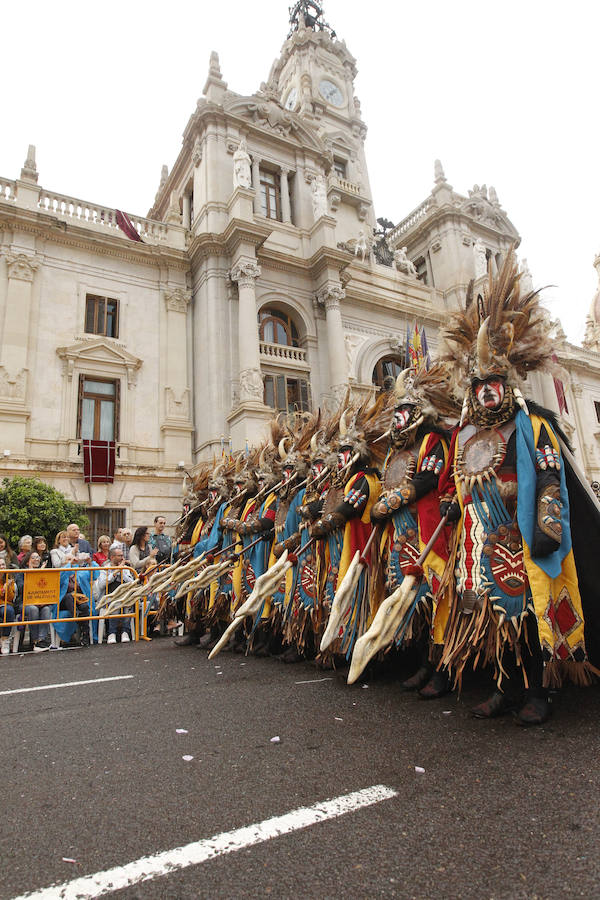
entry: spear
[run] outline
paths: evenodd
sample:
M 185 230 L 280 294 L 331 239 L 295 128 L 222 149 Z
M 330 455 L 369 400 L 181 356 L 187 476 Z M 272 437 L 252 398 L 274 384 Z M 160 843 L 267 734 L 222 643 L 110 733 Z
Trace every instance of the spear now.
M 271 595 L 276 589 L 285 573 L 293 564 L 287 560 L 289 551 L 285 550 L 280 559 L 263 574 L 257 578 L 253 590 L 244 603 L 235 611 L 233 620 L 209 655 L 209 659 L 213 659 L 228 642 L 233 634 L 242 623 L 247 616 L 255 614 L 260 608 L 265 598 Z
M 337 587 L 332 604 L 327 626 L 320 645 L 321 653 L 340 635 L 341 625 L 350 611 L 352 598 L 362 572 L 368 565 L 367 555 L 376 535 L 381 533 L 379 526 L 373 529 L 362 553 L 357 550 L 341 582 Z
M 399 586 L 381 605 L 370 627 L 355 643 L 347 681 L 349 685 L 355 682 L 369 662 L 377 652 L 391 644 L 406 615 L 410 610 L 422 576 L 407 575 Z M 415 567 L 421 567 L 432 549 L 448 519 L 446 514 L 439 523 L 429 541 L 416 562 Z

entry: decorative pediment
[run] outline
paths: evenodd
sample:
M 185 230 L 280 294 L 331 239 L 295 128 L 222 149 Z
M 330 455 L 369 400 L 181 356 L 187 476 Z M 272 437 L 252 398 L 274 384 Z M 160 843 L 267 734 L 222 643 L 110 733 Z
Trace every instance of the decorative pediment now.
M 254 95 L 250 97 L 236 97 L 226 105 L 227 112 L 250 120 L 259 127 L 267 129 L 285 138 L 295 140 L 303 146 L 307 146 L 320 153 L 325 153 L 325 147 L 312 129 L 306 125 L 298 115 L 285 109 L 279 102 L 267 96 Z
M 476 184 L 473 190 L 470 190 L 468 198 L 463 198 L 459 204 L 461 210 L 480 223 L 518 238 L 518 233 L 503 211 L 498 202 L 490 199 L 485 184 L 480 189 Z
M 63 362 L 64 371 L 71 380 L 76 367 L 79 371 L 87 369 L 92 373 L 100 375 L 112 375 L 125 374 L 129 387 L 135 386 L 137 373 L 142 364 L 143 360 L 130 353 L 122 347 L 103 337 L 79 340 L 67 346 L 57 348 L 56 353 Z

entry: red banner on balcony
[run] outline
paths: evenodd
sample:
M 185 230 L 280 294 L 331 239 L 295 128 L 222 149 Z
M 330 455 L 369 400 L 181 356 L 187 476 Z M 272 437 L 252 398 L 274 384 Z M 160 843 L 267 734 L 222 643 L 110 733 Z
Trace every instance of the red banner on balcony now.
M 84 465 L 84 483 L 113 483 L 114 479 L 115 459 L 115 441 L 82 440 Z
M 118 226 L 126 235 L 131 240 L 139 242 L 143 242 L 143 240 L 134 226 L 131 220 L 126 213 L 116 209 L 116 221 Z

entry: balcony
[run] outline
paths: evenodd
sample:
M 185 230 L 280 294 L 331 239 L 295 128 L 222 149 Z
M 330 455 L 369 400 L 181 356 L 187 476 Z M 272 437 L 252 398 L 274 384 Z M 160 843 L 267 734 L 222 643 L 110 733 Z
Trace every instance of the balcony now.
M 306 359 L 306 349 L 280 344 L 260 341 L 260 354 L 262 362 L 277 367 L 283 366 L 299 370 L 299 369 L 308 370 L 309 366 Z

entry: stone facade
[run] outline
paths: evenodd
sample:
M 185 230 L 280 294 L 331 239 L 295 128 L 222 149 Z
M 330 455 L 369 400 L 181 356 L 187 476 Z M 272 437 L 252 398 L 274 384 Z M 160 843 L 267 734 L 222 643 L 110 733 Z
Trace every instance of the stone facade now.
M 334 404 L 350 384 L 359 395 L 373 393 L 373 372 L 383 358 L 401 359 L 408 324 L 424 325 L 433 354 L 443 319 L 490 258 L 494 266 L 519 237 L 492 189 L 477 186 L 465 196 L 454 192 L 437 161 L 432 193 L 418 208 L 384 236 L 376 225 L 364 148 L 366 129 L 354 90 L 356 63 L 344 44 L 326 28 L 307 27 L 300 16 L 265 82 L 253 95 L 241 96 L 229 91 L 213 52 L 203 93 L 185 128 L 181 150 L 171 170 L 163 166 L 157 195 L 146 218 L 128 215 L 142 241 L 133 240 L 118 226 L 118 211 L 43 189 L 39 184 L 34 147 L 30 147 L 19 180 L 0 179 L 0 415 L 3 437 L 2 474 L 35 473 L 93 509 L 120 510 L 128 524 L 141 524 L 158 511 L 176 519 L 181 493 L 181 470 L 220 455 L 223 442 L 237 450 L 260 439 L 275 409 Z M 569 415 L 564 417 L 589 478 L 600 478 L 599 425 L 594 403 L 600 400 L 600 324 L 594 304 L 584 350 L 562 341 L 557 352 L 564 369 Z M 81 458 L 82 390 L 93 381 L 115 385 L 118 458 L 114 484 L 85 486 Z M 552 380 L 538 379 L 530 389 L 549 406 L 557 406 Z M 102 319 L 109 308 L 118 318 L 118 328 Z

